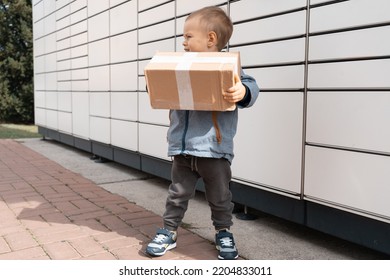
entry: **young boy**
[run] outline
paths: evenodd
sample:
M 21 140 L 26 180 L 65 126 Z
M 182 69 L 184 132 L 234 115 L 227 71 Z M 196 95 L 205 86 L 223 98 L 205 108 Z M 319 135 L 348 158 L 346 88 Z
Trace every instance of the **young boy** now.
M 167 250 L 176 248 L 177 230 L 181 223 L 187 208 L 189 200 L 194 196 L 196 183 L 199 178 L 203 179 L 205 187 L 205 195 L 211 209 L 211 218 L 216 231 L 215 239 L 219 259 L 237 259 L 238 255 L 233 236 L 229 230 L 232 225 L 232 212 L 233 208 L 232 197 L 229 187 L 231 179 L 231 170 L 230 165 L 233 158 L 233 138 L 236 132 L 238 117 L 238 109 L 233 111 L 219 112 L 170 110 L 170 126 L 168 132 L 168 155 L 173 157 L 172 182 L 169 188 L 165 212 L 163 216 L 164 227 L 158 230 L 156 236 L 147 246 L 146 252 L 153 256 L 163 256 Z M 233 30 L 232 22 L 223 10 L 217 7 L 206 7 L 190 14 L 184 23 L 184 50 L 191 52 L 217 52 L 223 49 L 231 37 Z M 253 105 L 259 93 L 259 89 L 254 79 L 242 72 L 241 77 L 235 76 L 235 85 L 224 93 L 224 98 L 242 108 Z

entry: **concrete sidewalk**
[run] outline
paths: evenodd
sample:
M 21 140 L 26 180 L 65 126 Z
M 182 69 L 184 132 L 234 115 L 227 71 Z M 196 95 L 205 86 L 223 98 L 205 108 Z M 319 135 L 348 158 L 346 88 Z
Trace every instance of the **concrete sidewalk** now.
M 121 165 L 113 162 L 95 163 L 89 154 L 51 140 L 27 139 L 18 141 L 0 140 L 0 259 L 102 259 L 106 260 L 123 259 L 152 259 L 143 252 L 147 244 L 161 225 L 167 189 L 169 182 Z M 268 215 L 263 214 L 253 221 L 234 220 L 233 230 L 240 255 L 244 259 L 278 259 L 282 260 L 349 259 L 388 259 L 382 254 Z M 178 247 L 159 259 L 182 259 L 211 260 L 217 259 L 217 252 L 213 243 L 214 235 L 210 218 L 210 211 L 201 192 L 191 201 L 182 226 L 179 231 Z

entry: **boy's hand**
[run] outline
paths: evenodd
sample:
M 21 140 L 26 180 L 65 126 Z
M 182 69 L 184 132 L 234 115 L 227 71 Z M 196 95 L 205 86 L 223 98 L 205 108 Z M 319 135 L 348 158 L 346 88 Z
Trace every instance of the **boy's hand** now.
M 234 80 L 235 85 L 227 90 L 223 94 L 225 100 L 232 103 L 236 103 L 240 101 L 244 98 L 246 91 L 246 89 L 241 82 L 240 77 L 236 74 L 235 73 Z

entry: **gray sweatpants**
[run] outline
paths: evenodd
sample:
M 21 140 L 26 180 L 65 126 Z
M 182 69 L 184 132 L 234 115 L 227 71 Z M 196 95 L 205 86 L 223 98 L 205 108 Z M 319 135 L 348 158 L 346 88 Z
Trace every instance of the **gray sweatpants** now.
M 231 170 L 229 161 L 225 159 L 207 158 L 179 155 L 174 157 L 172 171 L 172 182 L 169 188 L 165 212 L 163 216 L 164 222 L 164 227 L 169 230 L 176 230 L 180 225 L 187 209 L 189 200 L 195 195 L 195 186 L 199 178 L 203 179 L 205 187 L 205 192 L 206 198 L 211 209 L 211 219 L 216 230 L 225 228 L 229 229 L 232 224 L 232 213 L 234 204 L 232 202 L 232 195 L 230 191 L 229 184 L 231 180 Z

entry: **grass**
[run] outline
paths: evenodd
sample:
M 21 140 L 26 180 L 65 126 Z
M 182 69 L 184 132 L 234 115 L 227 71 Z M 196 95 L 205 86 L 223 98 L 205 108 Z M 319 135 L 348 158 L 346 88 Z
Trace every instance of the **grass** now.
M 37 131 L 37 127 L 34 125 L 26 125 L 6 124 L 0 124 L 0 139 L 10 139 L 31 138 L 40 138 L 41 136 Z

